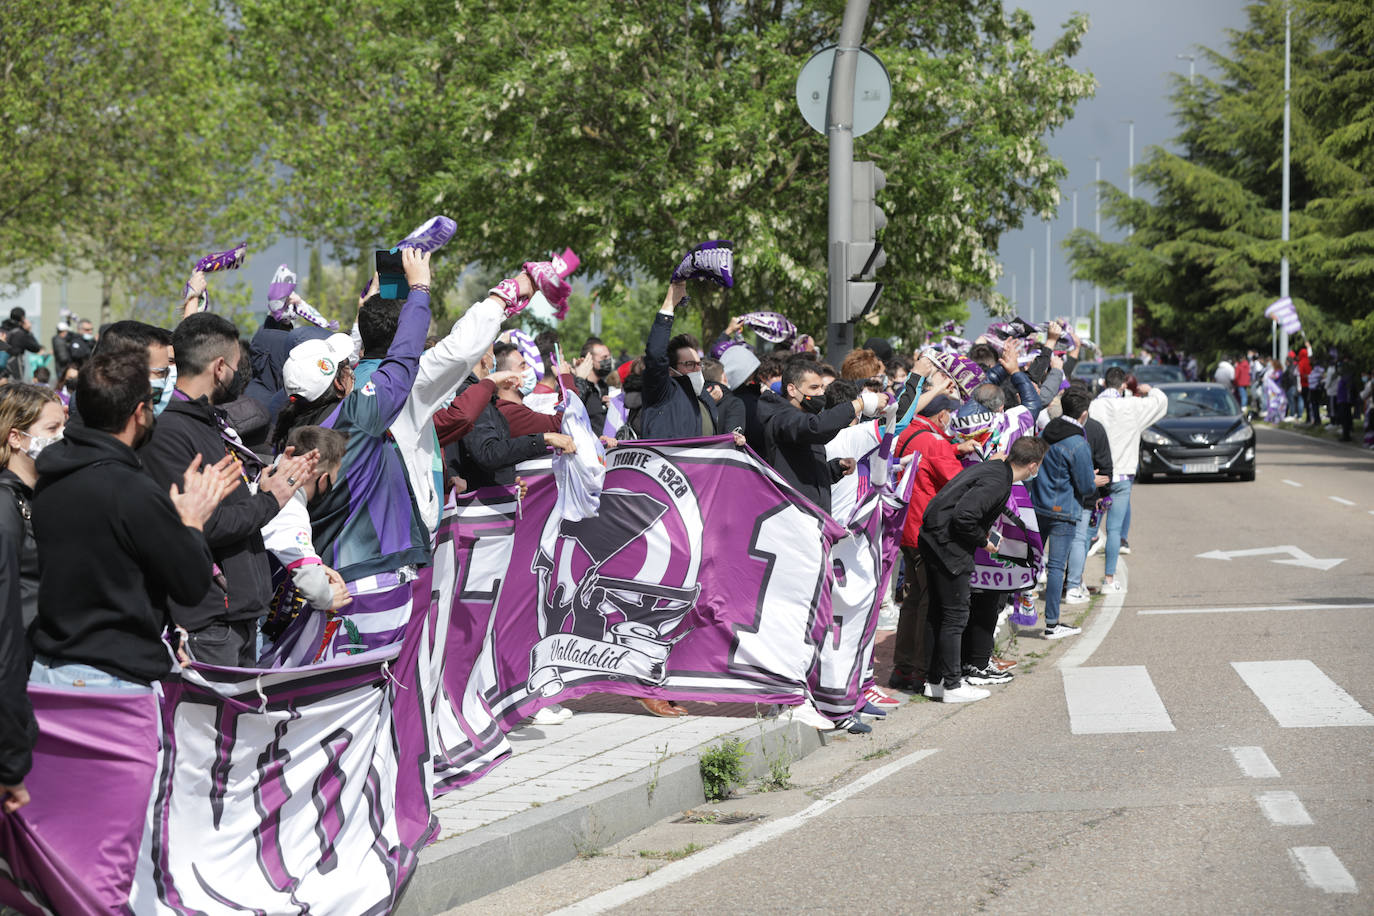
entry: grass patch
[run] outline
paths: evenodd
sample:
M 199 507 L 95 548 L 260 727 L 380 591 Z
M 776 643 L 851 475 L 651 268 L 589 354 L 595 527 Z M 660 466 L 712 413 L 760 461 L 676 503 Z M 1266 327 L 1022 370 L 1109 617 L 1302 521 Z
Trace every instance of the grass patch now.
M 680 849 L 663 851 L 649 850 L 641 850 L 637 853 L 641 858 L 665 861 L 676 861 L 691 855 L 705 847 L 696 843 L 689 843 Z
M 892 749 L 888 747 L 880 748 L 862 756 L 861 760 L 866 761 L 878 759 L 888 756 L 892 753 Z

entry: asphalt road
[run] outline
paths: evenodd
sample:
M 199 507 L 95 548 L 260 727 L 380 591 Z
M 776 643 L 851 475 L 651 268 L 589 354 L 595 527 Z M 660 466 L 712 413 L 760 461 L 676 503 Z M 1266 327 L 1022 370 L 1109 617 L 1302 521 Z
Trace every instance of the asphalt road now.
M 791 791 L 746 794 L 715 809 L 766 815 L 741 827 L 661 823 L 615 846 L 471 904 L 460 913 L 545 913 L 567 905 L 586 913 L 1136 913 L 1374 912 L 1374 677 L 1369 654 L 1374 625 L 1374 455 L 1288 433 L 1260 430 L 1256 482 L 1190 481 L 1136 487 L 1125 599 L 1094 604 L 1084 635 L 1053 644 L 1021 636 L 1022 675 L 986 701 L 954 707 L 913 700 L 864 737 L 840 741 L 793 765 Z M 1220 559 L 1199 554 L 1292 546 L 1293 550 Z

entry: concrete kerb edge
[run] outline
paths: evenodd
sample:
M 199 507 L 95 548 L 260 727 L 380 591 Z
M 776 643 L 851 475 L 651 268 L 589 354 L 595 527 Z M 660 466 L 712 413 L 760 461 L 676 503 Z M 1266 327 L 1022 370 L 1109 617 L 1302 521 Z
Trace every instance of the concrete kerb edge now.
M 560 800 L 529 809 L 426 848 L 421 854 L 416 870 L 394 912 L 403 916 L 427 916 L 471 901 L 569 861 L 584 853 L 615 843 L 668 816 L 705 802 L 698 761 L 701 752 L 727 738 L 738 737 L 746 747 L 745 768 L 752 779 L 768 772 L 770 761 L 785 752 L 794 762 L 825 744 L 820 732 L 786 718 L 746 720 L 739 729 L 658 761 L 630 774 Z

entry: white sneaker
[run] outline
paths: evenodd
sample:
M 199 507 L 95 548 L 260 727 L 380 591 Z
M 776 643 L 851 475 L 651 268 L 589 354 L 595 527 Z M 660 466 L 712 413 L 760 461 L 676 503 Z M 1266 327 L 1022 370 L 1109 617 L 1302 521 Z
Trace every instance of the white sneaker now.
M 885 594 L 880 605 L 877 629 L 881 631 L 895 630 L 898 624 L 899 609 L 893 601 L 890 594 Z
M 573 717 L 573 711 L 557 703 L 545 708 L 555 712 L 564 722 Z
M 1044 630 L 1044 638 L 1052 640 L 1060 639 L 1081 633 L 1081 628 L 1075 627 L 1061 623 Z
M 987 698 L 991 695 L 989 690 L 969 685 L 966 681 L 961 681 L 960 687 L 956 689 L 943 689 L 940 701 L 947 703 L 954 703 L 971 702 Z
M 1104 579 L 1101 588 L 1102 593 L 1125 593 L 1128 589 L 1118 580 L 1114 580 L 1109 583 Z
M 552 707 L 544 707 L 537 711 L 532 718 L 532 724 L 540 726 L 562 725 L 568 717 L 563 715 Z M 570 711 L 564 710 L 566 712 L 570 715 Z
M 1081 586 L 1069 589 L 1065 594 L 1061 603 L 1074 605 L 1087 603 L 1091 600 L 1091 596 L 1087 589 Z
M 1047 569 L 1042 568 L 1037 575 L 1037 586 L 1042 587 L 1046 585 L 1048 580 L 1048 576 Z
M 939 701 L 943 698 L 944 692 L 944 688 L 942 682 L 931 682 L 927 681 L 924 686 L 923 691 L 923 695 L 927 698 Z
M 1123 538 L 1121 541 L 1119 551 L 1120 554 L 1131 554 L 1131 549 L 1127 541 Z
M 1093 556 L 1102 552 L 1105 548 L 1105 536 L 1099 536 L 1090 543 L 1086 556 Z
M 800 724 L 826 731 L 836 729 L 836 724 L 821 714 L 817 710 L 812 701 L 808 699 L 802 704 L 790 707 L 791 711 L 791 717 Z

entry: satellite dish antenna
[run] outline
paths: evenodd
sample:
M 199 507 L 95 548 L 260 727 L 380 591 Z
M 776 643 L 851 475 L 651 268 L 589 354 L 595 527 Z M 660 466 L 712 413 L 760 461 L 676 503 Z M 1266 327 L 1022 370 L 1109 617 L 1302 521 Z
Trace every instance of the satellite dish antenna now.
M 855 86 L 853 137 L 862 136 L 879 125 L 890 108 L 891 96 L 891 81 L 885 67 L 879 58 L 869 50 L 861 48 L 856 69 Z M 836 49 L 832 44 L 816 52 L 803 67 L 796 83 L 796 99 L 804 119 L 816 131 L 825 136 L 830 81 Z

